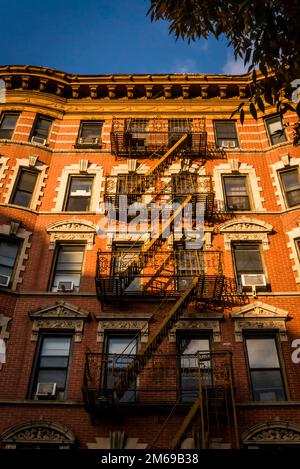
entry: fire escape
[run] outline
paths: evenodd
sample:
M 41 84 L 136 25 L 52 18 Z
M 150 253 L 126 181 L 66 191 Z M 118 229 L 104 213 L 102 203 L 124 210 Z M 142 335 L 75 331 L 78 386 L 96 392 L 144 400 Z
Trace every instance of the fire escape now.
M 153 406 L 169 408 L 169 412 L 162 430 L 180 413 L 185 412 L 186 416 L 178 422 L 178 431 L 167 444 L 172 448 L 179 447 L 183 440 L 192 432 L 201 448 L 207 447 L 207 439 L 225 426 L 229 432 L 236 431 L 233 376 L 229 354 L 210 354 L 188 357 L 193 365 L 186 367 L 193 386 L 189 396 L 178 388 L 178 367 L 185 368 L 177 355 L 162 356 L 159 352 L 160 345 L 190 303 L 208 302 L 215 303 L 221 300 L 224 283 L 220 251 L 184 248 L 184 242 L 175 240 L 174 229 L 178 220 L 188 205 L 194 220 L 197 201 L 201 203 L 205 220 L 212 216 L 214 201 L 211 177 L 195 174 L 185 168 L 191 160 L 205 161 L 207 136 L 203 119 L 193 120 L 193 129 L 190 120 L 181 127 L 172 123 L 171 128 L 162 120 L 156 122 L 137 120 L 133 123 L 129 120 L 113 122 L 111 137 L 112 153 L 117 157 L 137 158 L 155 161 L 145 173 L 132 172 L 124 175 L 106 177 L 104 198 L 118 210 L 121 196 L 126 195 L 130 204 L 150 200 L 160 201 L 168 200 L 177 203 L 165 219 L 159 218 L 159 228 L 155 235 L 142 243 L 136 241 L 126 250 L 114 250 L 110 252 L 97 252 L 96 287 L 97 295 L 102 304 L 129 299 L 161 300 L 158 310 L 163 314 L 163 319 L 136 356 L 124 353 L 116 356 L 109 354 L 87 353 L 83 391 L 87 410 L 93 414 L 113 411 L 122 408 Z M 168 170 L 174 161 L 181 164 L 181 172 L 169 175 Z M 173 249 L 168 249 L 166 233 L 172 233 Z M 164 380 L 169 383 L 167 387 L 163 385 Z

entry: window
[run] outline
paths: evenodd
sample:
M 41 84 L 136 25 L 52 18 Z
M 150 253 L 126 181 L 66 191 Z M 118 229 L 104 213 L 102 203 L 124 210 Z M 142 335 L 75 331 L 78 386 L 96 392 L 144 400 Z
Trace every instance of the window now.
M 127 270 L 137 258 L 137 253 L 141 250 L 143 243 L 141 242 L 135 242 L 134 244 L 124 242 L 126 243 L 113 243 L 113 256 L 111 266 L 111 276 L 118 281 L 119 281 L 120 274 L 124 274 Z M 125 292 L 136 292 L 140 291 L 141 287 L 141 282 L 142 278 L 137 274 L 137 275 L 129 284 L 125 289 Z M 132 272 L 130 272 L 129 277 L 132 276 Z
M 52 291 L 79 291 L 84 253 L 85 247 L 84 245 L 59 245 L 57 250 L 56 263 L 54 271 L 53 279 L 52 284 Z
M 208 387 L 212 385 L 211 363 L 209 354 L 210 350 L 210 342 L 209 337 L 178 336 L 178 345 L 180 360 L 180 379 L 181 401 L 195 401 L 198 395 L 199 389 L 199 363 L 202 377 L 202 386 Z M 197 355 L 199 351 L 201 355 Z
M 148 129 L 148 119 L 127 119 L 125 124 L 126 130 L 126 137 L 132 149 L 136 150 L 145 148 L 146 143 L 146 138 L 147 134 L 146 133 Z
M 10 113 L 3 113 L 0 123 L 0 139 L 11 139 L 13 135 L 19 115 L 20 114 Z
M 300 204 L 300 187 L 299 172 L 298 168 L 294 168 L 289 170 L 280 172 L 281 183 L 284 191 L 286 202 L 289 207 Z
M 108 335 L 106 338 L 106 349 L 107 357 L 105 361 L 103 381 L 104 389 L 112 391 L 116 382 L 117 382 L 120 375 L 130 364 L 137 352 L 137 335 L 124 335 L 120 334 L 118 335 Z M 124 394 L 119 398 L 121 402 L 134 402 L 136 399 L 136 383 L 133 383 L 130 387 L 130 389 L 125 390 Z
M 235 121 L 215 121 L 214 124 L 215 127 L 216 143 L 218 147 L 227 148 L 233 148 L 238 147 L 238 140 L 236 130 L 236 125 Z
M 52 123 L 53 120 L 51 118 L 40 116 L 38 115 L 35 122 L 31 135 L 31 140 L 32 142 L 37 143 L 44 145 L 48 142 L 47 141 Z
M 19 244 L 18 242 L 2 239 L 0 241 L 0 286 L 8 287 L 11 282 L 16 261 L 19 249 Z
M 171 119 L 168 121 L 169 139 L 169 147 L 172 147 L 185 133 L 189 133 L 191 130 L 192 124 L 192 120 L 190 119 Z
M 180 242 L 176 242 L 174 246 L 175 248 L 175 266 L 177 278 L 177 287 L 179 291 L 185 291 L 190 284 L 195 276 L 199 275 L 203 268 L 202 262 L 197 250 L 193 250 L 191 251 L 185 250 L 184 244 Z
M 286 136 L 280 115 L 278 115 L 265 119 L 267 130 L 268 135 L 272 146 L 278 143 L 284 142 L 287 140 Z
M 264 273 L 262 261 L 259 244 L 242 243 L 240 244 L 233 245 L 233 250 L 235 266 L 237 282 L 240 285 L 242 285 L 242 275 L 246 276 L 249 283 L 253 280 L 253 285 L 255 282 L 260 283 L 260 276 Z
M 72 337 L 68 335 L 64 336 L 60 335 L 42 335 L 38 347 L 38 355 L 34 372 L 33 389 L 31 396 L 33 398 L 45 398 L 61 400 L 65 399 L 66 386 L 69 366 Z
M 136 202 L 142 202 L 142 195 L 145 190 L 145 186 L 143 183 L 142 179 L 138 179 L 138 177 L 134 177 L 130 175 L 118 175 L 117 180 L 117 188 L 116 193 L 117 191 L 118 196 L 123 195 L 127 195 L 127 200 L 128 206 Z
M 38 175 L 39 173 L 25 169 L 20 169 L 15 187 L 11 198 L 10 203 L 21 206 L 26 207 L 30 207 L 31 201 L 35 187 Z
M 256 401 L 281 401 L 286 399 L 283 383 L 278 354 L 276 341 L 275 337 L 270 336 L 252 337 L 250 336 L 245 339 L 248 358 L 249 370 L 252 388 L 253 398 Z
M 247 184 L 247 180 L 245 176 L 235 176 L 231 177 L 227 176 L 224 176 L 223 179 L 226 203 L 226 210 L 250 210 L 250 205 Z
M 79 134 L 77 141 L 77 146 L 92 147 L 99 147 L 101 142 L 101 137 L 102 129 L 104 121 L 90 121 L 84 122 L 84 120 L 81 124 Z
M 89 177 L 72 177 L 70 178 L 68 194 L 65 206 L 65 211 L 87 211 L 89 210 L 93 180 L 93 178 Z

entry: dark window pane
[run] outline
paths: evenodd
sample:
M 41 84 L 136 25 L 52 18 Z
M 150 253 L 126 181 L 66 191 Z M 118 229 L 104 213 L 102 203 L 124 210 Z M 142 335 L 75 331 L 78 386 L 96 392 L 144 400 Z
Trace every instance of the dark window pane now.
M 254 400 L 260 401 L 264 400 L 277 401 L 285 400 L 285 396 L 281 374 L 280 370 L 262 370 L 260 371 L 251 371 L 251 377 L 253 390 L 253 394 Z
M 234 121 L 215 121 L 215 130 L 216 134 L 217 144 L 220 147 L 237 147 L 238 145 L 237 135 L 236 130 L 236 125 Z
M 292 170 L 280 173 L 281 179 L 285 193 L 286 198 L 288 206 L 292 206 L 296 205 L 300 203 L 300 187 L 299 174 L 298 169 L 294 169 Z
M 78 291 L 80 283 L 81 278 L 81 274 L 84 252 L 84 246 L 60 246 L 58 252 L 55 270 L 52 287 L 53 292 L 57 290 L 58 284 L 60 282 L 73 282 L 74 290 Z
M 66 211 L 87 211 L 89 210 L 90 202 L 90 197 L 69 197 L 69 199 L 67 202 Z
M 43 138 L 47 140 L 52 122 L 52 120 L 45 118 L 39 116 L 36 121 L 32 135 L 35 136 Z
M 248 245 L 248 246 L 238 245 L 234 247 L 234 253 L 236 269 L 238 274 L 247 273 L 263 273 L 263 269 L 259 247 L 259 246 Z
M 66 211 L 88 211 L 90 202 L 91 190 L 93 179 L 91 178 L 81 178 L 73 177 L 71 179 L 69 192 L 67 201 L 66 206 Z
M 249 199 L 247 191 L 246 182 L 246 177 L 224 177 L 224 182 L 226 201 L 227 208 L 231 210 L 249 210 L 250 208 Z
M 1 240 L 0 243 L 0 275 L 11 277 L 12 275 L 18 252 L 19 246 L 17 243 L 13 243 L 9 241 Z
M 13 201 L 12 202 L 13 204 L 25 207 L 29 207 L 31 202 L 32 194 L 30 193 L 24 192 L 17 190 L 16 190 Z
M 24 170 L 20 170 L 16 188 L 14 192 L 13 197 L 11 203 L 25 207 L 29 207 L 34 190 L 38 174 L 36 173 Z
M 10 139 L 12 137 L 19 115 L 17 114 L 7 114 L 5 113 L 2 118 L 0 126 L 0 138 L 6 139 Z
M 101 122 L 92 122 L 90 123 L 82 123 L 81 127 L 80 136 L 81 138 L 88 139 L 92 139 L 99 138 L 101 135 L 103 123 Z
M 30 172 L 26 171 L 22 171 L 20 175 L 18 185 L 18 189 L 33 193 L 37 177 L 37 174 L 35 173 Z
M 62 391 L 65 387 L 66 382 L 67 370 L 65 369 L 40 369 L 38 373 L 37 382 L 44 383 L 57 383 L 57 388 Z

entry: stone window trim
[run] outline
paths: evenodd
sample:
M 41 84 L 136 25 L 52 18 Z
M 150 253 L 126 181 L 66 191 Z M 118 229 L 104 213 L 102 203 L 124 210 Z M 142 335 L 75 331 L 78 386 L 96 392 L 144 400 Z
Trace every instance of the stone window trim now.
M 5 199 L 5 203 L 8 205 L 14 190 L 16 182 L 21 168 L 36 170 L 38 176 L 35 187 L 30 204 L 28 208 L 33 210 L 37 210 L 41 203 L 41 198 L 44 195 L 43 190 L 46 185 L 46 179 L 48 176 L 46 172 L 49 166 L 39 163 L 37 157 L 30 155 L 28 159 L 16 159 L 16 164 L 13 168 L 12 166 L 13 174 L 8 176 L 9 180 L 6 186 L 7 192 Z
M 264 445 L 276 444 L 283 445 L 291 445 L 295 444 L 300 445 L 300 426 L 286 421 L 280 421 L 279 419 L 263 423 L 259 423 L 252 427 L 241 435 L 241 440 L 244 446 L 259 447 L 257 446 Z
M 300 258 L 299 256 L 300 254 L 297 247 L 297 241 L 300 241 L 300 222 L 298 222 L 298 227 L 293 228 L 292 230 L 286 233 L 287 234 L 289 238 L 289 243 L 288 241 L 287 246 L 291 251 L 291 252 L 289 256 L 293 263 L 292 268 L 296 276 L 295 281 L 297 282 L 295 283 L 300 283 Z
M 89 442 L 87 444 L 88 449 L 111 449 L 115 450 L 119 449 L 143 449 L 147 448 L 147 444 L 139 443 L 139 438 L 131 437 L 127 436 L 127 434 L 123 431 L 114 431 L 109 433 L 109 437 L 95 437 L 95 443 Z
M 19 445 L 33 445 L 31 446 L 38 445 L 38 446 L 50 444 L 51 445 L 56 444 L 59 449 L 69 449 L 74 446 L 76 441 L 75 436 L 71 430 L 60 424 L 47 420 L 41 419 L 39 420 L 34 420 L 15 425 L 4 432 L 0 436 L 5 449 L 17 449 Z
M 286 311 L 275 307 L 271 305 L 257 301 L 234 311 L 230 314 L 231 318 L 234 322 L 235 338 L 236 342 L 243 342 L 243 332 L 249 330 L 255 331 L 256 330 L 261 332 L 266 330 L 271 331 L 271 330 L 279 333 L 280 342 L 285 342 L 288 340 L 287 335 L 286 322 L 291 319 Z
M 118 313 L 103 314 L 103 313 L 96 316 L 96 319 L 98 323 L 97 334 L 97 342 L 103 343 L 105 338 L 105 334 L 108 332 L 118 333 L 118 332 L 122 333 L 125 331 L 140 331 L 140 343 L 147 343 L 149 336 L 149 323 L 151 320 L 153 315 L 150 313 L 133 314 L 128 313 L 124 314 Z
M 225 250 L 231 250 L 231 242 L 242 242 L 246 241 L 255 242 L 261 242 L 264 251 L 269 249 L 269 240 L 268 236 L 273 232 L 273 227 L 265 222 L 260 220 L 253 219 L 247 218 L 238 218 L 240 219 L 231 220 L 220 225 L 219 228 L 219 232 L 224 235 Z
M 201 317 L 189 316 L 185 316 L 176 323 L 169 333 L 169 342 L 174 343 L 176 342 L 176 336 L 178 332 L 188 331 L 191 332 L 212 332 L 212 336 L 213 342 L 221 342 L 221 338 L 220 323 L 223 319 L 223 313 L 210 313 L 206 315 L 201 315 Z
M 28 258 L 28 254 L 25 251 L 31 247 L 29 240 L 32 233 L 22 228 L 18 225 L 16 233 L 12 239 L 16 238 L 22 241 L 18 255 L 17 262 L 14 271 L 13 280 L 11 288 L 12 290 L 16 290 L 18 284 L 22 284 L 23 279 L 20 274 L 25 270 L 25 262 Z M 0 225 L 0 235 L 3 235 L 7 237 L 12 237 L 11 232 L 11 225 L 7 225 L 3 224 L 4 225 Z
M 54 212 L 60 212 L 64 211 L 63 209 L 66 196 L 66 192 L 68 189 L 68 181 L 71 176 L 92 176 L 94 177 L 90 202 L 89 212 L 96 212 L 99 208 L 100 199 L 101 191 L 104 191 L 102 186 L 104 181 L 103 176 L 103 167 L 98 165 L 94 163 L 90 164 L 88 160 L 80 160 L 79 164 L 74 164 L 64 167 L 61 175 L 58 179 L 58 185 L 55 190 L 57 192 L 57 196 L 54 198 L 55 206 L 51 211 Z
M 285 197 L 284 191 L 281 184 L 280 179 L 280 171 L 286 169 L 299 168 L 300 164 L 300 158 L 291 158 L 289 154 L 285 154 L 280 156 L 281 160 L 271 165 L 270 164 L 271 170 L 271 177 L 273 181 L 272 184 L 275 189 L 275 195 L 277 199 L 277 205 L 281 207 L 283 211 L 294 207 L 288 207 Z
M 0 339 L 6 340 L 9 339 L 9 333 L 7 329 L 8 328 L 8 324 L 9 322 L 12 318 L 9 317 L 4 315 L 5 314 L 0 313 Z M 0 361 L 0 371 L 3 365 Z
M 221 205 L 219 206 L 225 206 L 225 196 L 223 186 L 222 176 L 227 175 L 236 175 L 247 176 L 249 185 L 250 192 L 249 196 L 252 201 L 252 211 L 266 211 L 262 204 L 265 199 L 261 195 L 262 189 L 259 185 L 261 178 L 256 176 L 256 172 L 254 167 L 246 163 L 242 163 L 237 159 L 229 159 L 228 163 L 222 164 L 215 166 L 213 171 L 215 190 L 216 201 Z
M 82 242 L 86 243 L 86 250 L 92 250 L 93 248 L 94 240 L 96 232 L 96 226 L 90 221 L 72 218 L 52 223 L 46 226 L 46 232 L 50 235 L 50 239 L 49 250 L 54 250 L 57 242 L 71 241 L 78 242 Z
M 41 330 L 53 330 L 54 332 L 58 330 L 62 331 L 69 330 L 74 330 L 75 334 L 75 342 L 81 342 L 84 328 L 84 323 L 90 319 L 90 314 L 89 312 L 78 307 L 65 302 L 57 302 L 57 303 L 49 305 L 45 307 L 41 307 L 28 313 L 30 319 L 33 321 L 31 339 L 33 341 L 37 341 Z
M 5 177 L 6 170 L 9 169 L 9 165 L 8 167 L 7 163 L 9 159 L 10 158 L 8 158 L 1 156 L 0 159 L 0 188 L 4 187 L 3 186 L 3 182 L 1 182 Z

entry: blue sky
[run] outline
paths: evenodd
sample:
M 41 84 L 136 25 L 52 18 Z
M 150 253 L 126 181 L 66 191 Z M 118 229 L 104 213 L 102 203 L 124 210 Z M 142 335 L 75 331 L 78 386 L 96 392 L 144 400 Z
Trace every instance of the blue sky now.
M 146 15 L 150 0 L 14 0 L 10 0 L 1 4 L 0 53 L 0 65 L 17 64 L 40 65 L 72 73 L 85 74 L 152 73 L 243 73 L 244 69 L 241 63 L 235 63 L 233 55 L 227 47 L 225 41 L 201 40 L 190 45 L 186 42 L 176 40 L 168 34 L 168 25 L 164 22 L 152 23 Z

